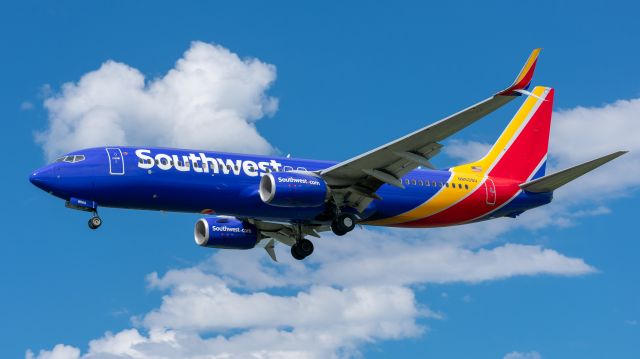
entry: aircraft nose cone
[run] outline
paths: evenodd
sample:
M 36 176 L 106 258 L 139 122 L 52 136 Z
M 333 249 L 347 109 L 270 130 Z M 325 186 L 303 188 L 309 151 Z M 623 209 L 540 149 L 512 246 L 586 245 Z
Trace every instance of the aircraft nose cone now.
M 37 185 L 41 180 L 38 176 L 38 171 L 34 172 L 29 176 L 29 181 L 33 184 L 37 186 Z
M 50 191 L 52 183 L 55 177 L 50 169 L 37 170 L 32 173 L 29 177 L 29 181 L 34 185 L 41 189 L 46 191 Z

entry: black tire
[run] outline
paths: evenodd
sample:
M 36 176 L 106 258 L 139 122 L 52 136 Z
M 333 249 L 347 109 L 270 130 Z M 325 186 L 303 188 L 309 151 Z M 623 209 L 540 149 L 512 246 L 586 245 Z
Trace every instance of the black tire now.
M 291 255 L 297 260 L 302 260 L 306 257 L 305 256 L 298 252 L 297 244 L 294 244 L 291 248 Z
M 356 222 L 356 218 L 354 215 L 347 213 L 341 213 L 335 218 L 331 225 L 332 230 L 336 235 L 341 236 L 351 231 L 355 228 Z
M 291 247 L 291 253 L 294 258 L 298 260 L 302 260 L 312 254 L 314 250 L 314 245 L 310 240 L 306 239 L 301 239 Z
M 310 240 L 302 238 L 297 244 L 297 248 L 298 252 L 306 257 L 312 254 L 314 250 L 314 246 L 312 242 Z
M 89 228 L 94 229 L 96 229 L 100 227 L 102 223 L 102 221 L 100 217 L 91 217 L 88 222 Z
M 333 222 L 331 228 L 334 234 L 338 236 L 344 236 L 347 232 L 348 231 L 337 229 L 339 228 L 334 227 Z

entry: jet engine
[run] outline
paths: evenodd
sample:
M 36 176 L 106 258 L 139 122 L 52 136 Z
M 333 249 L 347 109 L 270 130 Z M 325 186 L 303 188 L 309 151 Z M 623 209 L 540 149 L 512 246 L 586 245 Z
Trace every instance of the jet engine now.
M 271 172 L 262 176 L 259 187 L 259 194 L 262 201 L 270 205 L 280 207 L 317 207 L 322 205 L 329 199 L 330 191 L 325 181 L 319 177 L 311 173 L 291 172 Z
M 234 217 L 211 216 L 200 219 L 196 222 L 194 232 L 195 242 L 200 246 L 214 248 L 239 249 L 249 249 L 254 247 L 258 241 L 259 235 L 258 229 L 249 222 L 242 221 Z

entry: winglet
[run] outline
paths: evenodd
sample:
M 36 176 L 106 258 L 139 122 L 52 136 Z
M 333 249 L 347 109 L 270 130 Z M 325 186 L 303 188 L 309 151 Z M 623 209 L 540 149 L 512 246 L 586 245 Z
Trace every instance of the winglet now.
M 497 93 L 496 95 L 517 95 L 520 91 L 518 90 L 524 90 L 528 88 L 531 82 L 534 73 L 538 58 L 541 48 L 535 48 L 532 52 L 528 59 L 513 83 L 506 89 L 502 91 Z

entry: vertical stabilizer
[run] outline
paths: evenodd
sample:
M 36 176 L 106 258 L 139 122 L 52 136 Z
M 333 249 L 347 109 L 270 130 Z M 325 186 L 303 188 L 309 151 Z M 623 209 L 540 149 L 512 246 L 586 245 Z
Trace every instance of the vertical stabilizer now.
M 552 88 L 537 86 L 530 94 L 491 149 L 483 158 L 478 161 L 456 167 L 454 171 L 476 173 L 496 177 L 509 178 L 524 182 L 540 177 L 544 175 L 547 155 L 553 104 L 554 91 Z

